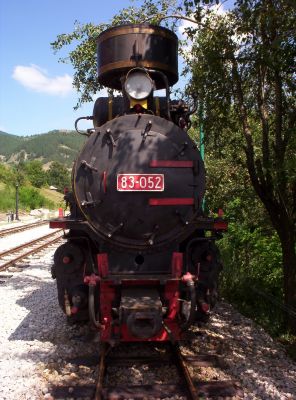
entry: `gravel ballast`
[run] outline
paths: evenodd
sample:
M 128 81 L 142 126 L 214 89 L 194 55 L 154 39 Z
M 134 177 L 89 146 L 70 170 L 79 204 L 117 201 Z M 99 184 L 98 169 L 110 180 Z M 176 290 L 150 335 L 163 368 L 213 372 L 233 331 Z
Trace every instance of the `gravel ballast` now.
M 51 399 L 50 390 L 52 384 L 67 383 L 75 384 L 81 374 L 92 383 L 95 378 L 95 370 L 83 366 L 67 364 L 67 360 L 82 354 L 98 353 L 98 338 L 86 327 L 71 327 L 67 325 L 66 320 L 57 303 L 56 285 L 50 274 L 54 249 L 45 251 L 43 255 L 31 257 L 26 263 L 27 267 L 22 272 L 16 273 L 4 283 L 0 285 L 1 311 L 0 338 L 1 347 L 0 366 L 0 399 L 12 400 L 19 399 Z M 291 400 L 296 399 L 296 364 L 285 355 L 284 349 L 259 327 L 249 319 L 242 316 L 231 306 L 221 301 L 216 308 L 210 323 L 202 328 L 194 327 L 191 343 L 187 342 L 182 346 L 185 353 L 210 353 L 222 356 L 224 363 L 223 371 L 209 371 L 209 379 L 220 379 L 222 375 L 228 379 L 239 380 L 244 391 L 244 399 L 254 399 Z

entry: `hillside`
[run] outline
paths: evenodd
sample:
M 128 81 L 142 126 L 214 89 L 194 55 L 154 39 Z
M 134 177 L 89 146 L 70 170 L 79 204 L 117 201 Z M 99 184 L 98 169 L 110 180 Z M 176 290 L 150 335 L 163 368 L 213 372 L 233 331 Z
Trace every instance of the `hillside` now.
M 22 159 L 27 160 L 39 159 L 45 164 L 49 162 L 56 161 L 62 163 L 68 167 L 70 167 L 77 153 L 82 146 L 86 138 L 73 131 L 54 130 L 47 133 L 25 137 L 13 135 L 0 131 L 0 161 L 6 163 L 13 163 Z

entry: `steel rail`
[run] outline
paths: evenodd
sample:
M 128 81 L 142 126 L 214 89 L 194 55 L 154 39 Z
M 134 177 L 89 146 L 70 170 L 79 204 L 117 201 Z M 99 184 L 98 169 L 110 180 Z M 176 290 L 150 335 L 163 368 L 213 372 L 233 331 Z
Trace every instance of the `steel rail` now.
M 9 265 L 26 257 L 41 250 L 46 247 L 56 242 L 61 239 L 64 235 L 59 235 L 59 236 L 50 241 L 44 243 L 39 246 L 32 249 L 24 253 L 19 256 L 0 265 L 0 271 L 2 271 L 8 267 Z M 24 243 L 24 244 L 8 250 L 0 254 L 0 257 L 17 251 L 27 246 L 30 246 L 40 241 L 44 240 L 57 234 L 62 231 L 64 230 L 61 229 L 57 231 L 34 240 L 33 241 Z
M 29 242 L 24 243 L 18 246 L 5 250 L 5 251 L 0 253 L 0 258 L 12 252 L 15 252 L 23 248 L 28 245 L 32 245 L 37 242 L 41 240 L 46 239 L 49 237 L 54 236 L 52 235 L 58 232 L 63 230 L 61 228 L 59 231 L 53 232 L 49 234 L 43 236 L 33 240 Z
M 158 365 L 174 363 L 180 374 L 185 385 L 167 385 L 165 384 L 153 385 L 155 390 L 166 391 L 166 397 L 170 397 L 168 391 L 172 391 L 172 397 L 175 393 L 175 390 L 181 389 L 181 392 L 186 392 L 186 398 L 189 400 L 199 400 L 200 398 L 198 391 L 195 387 L 187 367 L 183 358 L 178 344 L 171 344 L 169 347 L 171 354 L 166 357 L 154 357 L 156 356 L 148 357 L 139 356 L 135 357 L 116 357 L 109 360 L 110 365 L 128 366 L 137 363 L 146 363 Z M 119 393 L 116 392 L 116 387 L 112 388 L 115 393 L 105 396 L 106 392 L 104 389 L 104 383 L 105 373 L 107 369 L 107 363 L 106 356 L 108 352 L 106 344 L 102 344 L 102 350 L 100 356 L 98 374 L 98 379 L 96 385 L 95 400 L 100 400 L 116 398 L 123 398 L 119 388 Z M 151 385 L 142 385 L 142 388 L 137 386 L 132 386 L 125 388 L 128 390 L 137 392 L 137 396 L 143 389 L 143 395 L 146 399 L 146 395 Z M 159 391 L 159 398 L 163 398 L 160 393 Z
M 188 366 L 209 367 L 222 367 L 217 363 L 218 357 L 211 355 L 195 355 L 190 357 L 182 355 L 179 345 L 170 343 L 168 347 L 171 353 L 164 356 L 142 356 L 122 357 L 117 355 L 113 356 L 108 359 L 106 356 L 108 352 L 106 349 L 112 349 L 107 345 L 102 343 L 102 350 L 100 354 L 99 366 L 94 400 L 103 400 L 119 398 L 129 398 L 133 395 L 137 398 L 145 398 L 152 395 L 156 398 L 165 398 L 176 395 L 178 392 L 181 396 L 185 396 L 189 400 L 198 400 L 204 397 L 208 397 L 212 398 L 223 397 L 244 396 L 238 381 L 219 381 L 197 380 L 189 372 Z M 160 364 L 169 365 L 173 365 L 178 369 L 181 380 L 180 383 L 170 384 L 160 383 L 162 384 L 150 384 L 115 386 L 104 385 L 104 380 L 108 365 L 123 367 L 127 367 L 135 364 L 139 364 L 160 365 Z
M 179 395 L 189 400 L 205 398 L 239 398 L 243 398 L 244 396 L 240 383 L 234 380 L 211 380 L 200 378 L 190 374 L 188 367 L 207 368 L 223 368 L 223 363 L 219 356 L 206 354 L 198 354 L 187 356 L 182 354 L 178 344 L 176 346 L 171 344 L 165 347 L 168 351 L 157 354 L 141 355 L 141 352 L 134 355 L 121 354 L 115 351 L 117 349 L 106 343 L 100 343 L 101 348 L 98 356 L 94 354 L 67 360 L 70 364 L 91 366 L 97 370 L 96 382 L 90 384 L 83 382 L 81 384 L 59 385 L 53 387 L 51 391 L 52 398 L 68 398 L 71 389 L 71 398 L 80 398 L 85 397 L 97 400 L 127 399 L 132 398 L 142 399 L 145 398 L 156 398 L 163 399 Z M 118 384 L 109 379 L 109 383 L 104 383 L 105 379 L 108 374 L 108 367 L 115 367 L 124 368 L 128 371 L 129 367 L 136 365 L 148 364 L 157 368 L 161 365 L 175 367 L 179 374 L 180 381 L 176 381 L 171 383 L 143 383 L 129 385 L 128 383 Z
M 29 229 L 37 227 L 43 225 L 48 224 L 49 221 L 40 221 L 33 223 L 15 227 L 0 230 L 0 237 L 18 232 L 24 231 Z
M 102 400 L 102 392 L 104 379 L 106 368 L 105 360 L 107 352 L 107 348 L 106 344 L 102 344 L 102 348 L 101 351 L 99 364 L 98 379 L 96 386 L 95 399 L 96 400 Z
M 178 343 L 174 345 L 172 345 L 172 350 L 176 357 L 177 361 L 176 365 L 179 370 L 182 374 L 185 380 L 187 385 L 187 389 L 190 395 L 190 399 L 195 400 L 199 400 L 200 396 L 194 384 L 185 361 L 183 357 Z

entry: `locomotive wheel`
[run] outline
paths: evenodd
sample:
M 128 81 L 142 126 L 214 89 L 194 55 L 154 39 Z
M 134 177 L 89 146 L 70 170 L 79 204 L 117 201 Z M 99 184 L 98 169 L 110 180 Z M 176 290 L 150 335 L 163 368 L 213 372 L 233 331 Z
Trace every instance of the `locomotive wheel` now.
M 81 248 L 71 242 L 67 242 L 59 247 L 56 251 L 54 255 L 54 273 L 57 278 L 63 277 L 65 273 L 67 277 L 68 276 L 77 272 L 83 265 L 85 257 Z

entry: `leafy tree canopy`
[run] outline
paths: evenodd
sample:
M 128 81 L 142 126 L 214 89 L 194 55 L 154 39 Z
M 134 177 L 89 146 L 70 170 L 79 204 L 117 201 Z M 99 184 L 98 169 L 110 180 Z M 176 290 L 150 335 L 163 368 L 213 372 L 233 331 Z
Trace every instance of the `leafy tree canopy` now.
M 73 85 L 80 95 L 78 102 L 75 108 L 77 109 L 83 103 L 92 101 L 92 96 L 102 88 L 97 82 L 96 51 L 96 39 L 100 33 L 109 27 L 129 23 L 140 23 L 148 20 L 153 24 L 158 24 L 161 17 L 175 11 L 177 7 L 175 0 L 144 0 L 138 7 L 136 1 L 132 1 L 130 6 L 122 9 L 117 15 L 115 15 L 109 23 L 103 22 L 97 25 L 90 23 L 82 24 L 76 21 L 73 32 L 68 34 L 60 34 L 51 45 L 54 51 L 57 52 L 68 47 L 68 52 L 66 57 L 61 57 L 60 61 L 65 63 L 70 62 L 74 69 Z
M 212 140 L 217 144 L 230 150 L 237 159 L 237 164 L 242 162 L 246 165 L 252 185 L 263 204 L 280 239 L 283 253 L 284 291 L 286 305 L 292 310 L 296 310 L 296 256 L 295 252 L 296 236 L 296 149 L 295 126 L 296 117 L 295 74 L 293 68 L 296 58 L 295 30 L 296 22 L 295 6 L 291 1 L 253 0 L 238 0 L 231 12 L 219 14 L 199 3 L 194 12 L 195 19 L 203 23 L 197 28 L 191 28 L 187 31 L 193 42 L 192 51 L 187 55 L 188 67 L 192 73 L 191 83 L 195 90 L 200 105 L 203 109 L 203 121 L 208 137 L 208 141 Z M 290 329 L 296 332 L 296 320 L 288 317 Z M 245 156 L 235 149 L 244 147 Z M 235 138 L 230 132 L 236 131 Z
M 65 187 L 70 187 L 70 174 L 68 170 L 66 169 L 64 165 L 58 162 L 53 162 L 47 172 L 47 180 L 49 185 L 53 185 L 54 186 L 61 192 L 63 192 Z
M 32 185 L 38 188 L 43 187 L 46 183 L 46 174 L 43 168 L 42 162 L 38 160 L 34 160 L 24 164 L 26 174 L 27 174 L 28 178 Z

